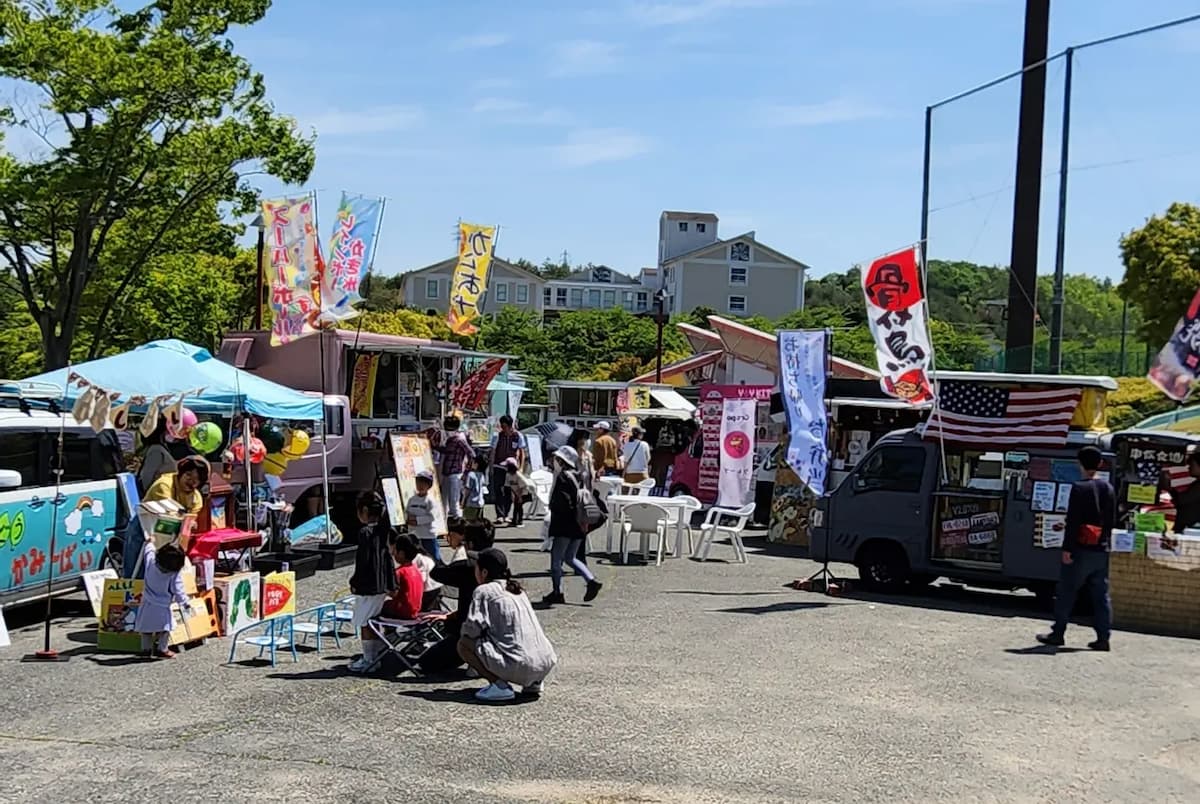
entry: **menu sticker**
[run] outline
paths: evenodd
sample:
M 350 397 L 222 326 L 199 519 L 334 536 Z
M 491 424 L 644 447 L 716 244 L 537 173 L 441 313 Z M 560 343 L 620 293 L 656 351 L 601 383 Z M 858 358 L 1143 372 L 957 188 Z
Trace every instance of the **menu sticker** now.
M 1033 511 L 1038 512 L 1044 512 L 1053 511 L 1055 506 L 1056 486 L 1055 482 L 1043 481 L 1035 481 L 1033 485 L 1031 506 Z
M 1069 502 L 1072 486 L 1070 483 L 1060 483 L 1057 488 L 1057 494 L 1054 511 L 1063 513 L 1067 512 L 1069 507 Z

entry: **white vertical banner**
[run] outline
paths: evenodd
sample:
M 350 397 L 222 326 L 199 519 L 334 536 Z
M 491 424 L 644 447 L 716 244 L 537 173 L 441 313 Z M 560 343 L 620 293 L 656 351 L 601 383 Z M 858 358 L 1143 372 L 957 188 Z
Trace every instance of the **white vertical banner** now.
M 717 505 L 722 507 L 739 508 L 753 500 L 755 424 L 757 402 L 753 399 L 726 399 L 723 403 L 720 434 L 719 480 Z

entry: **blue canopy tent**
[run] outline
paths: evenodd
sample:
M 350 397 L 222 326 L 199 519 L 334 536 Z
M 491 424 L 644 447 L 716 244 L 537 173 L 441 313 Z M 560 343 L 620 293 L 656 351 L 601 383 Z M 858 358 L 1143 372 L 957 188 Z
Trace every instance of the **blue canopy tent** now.
M 128 352 L 91 361 L 29 378 L 27 382 L 52 384 L 64 389 L 67 407 L 73 404 L 83 390 L 67 383 L 69 371 L 74 372 L 100 388 L 121 393 L 123 401 L 131 395 L 139 395 L 151 399 L 157 396 L 173 396 L 202 389 L 198 394 L 186 396 L 185 405 L 197 413 L 219 414 L 246 411 L 262 417 L 289 420 L 321 420 L 323 408 L 322 400 L 253 375 L 217 359 L 205 349 L 172 339 L 151 342 Z

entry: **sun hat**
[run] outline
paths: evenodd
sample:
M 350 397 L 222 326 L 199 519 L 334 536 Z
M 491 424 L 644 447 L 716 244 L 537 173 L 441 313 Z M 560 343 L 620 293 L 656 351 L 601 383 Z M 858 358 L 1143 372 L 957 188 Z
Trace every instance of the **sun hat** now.
M 569 446 L 565 446 L 558 448 L 553 455 L 561 460 L 572 468 L 577 468 L 579 460 L 578 452 L 573 448 Z

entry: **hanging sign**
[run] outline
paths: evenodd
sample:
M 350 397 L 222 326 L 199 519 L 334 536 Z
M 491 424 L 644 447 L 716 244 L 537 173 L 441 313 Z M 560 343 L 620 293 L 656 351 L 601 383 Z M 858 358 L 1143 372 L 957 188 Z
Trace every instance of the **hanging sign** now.
M 786 459 L 800 480 L 818 496 L 824 494 L 828 460 L 827 433 L 827 419 L 825 407 L 826 363 L 826 331 L 783 330 L 778 333 L 780 376 L 780 386 L 788 423 L 788 443 Z
M 1171 398 L 1179 402 L 1187 401 L 1200 373 L 1200 291 L 1198 291 L 1181 318 L 1167 343 L 1157 355 L 1147 375 L 1150 382 Z
M 486 293 L 490 265 L 493 255 L 496 227 L 464 223 L 460 223 L 458 260 L 453 274 L 449 308 L 447 320 L 451 330 L 458 335 L 472 335 L 479 329 L 474 322 L 480 317 L 479 300 Z
M 285 344 L 316 331 L 316 320 L 320 310 L 317 298 L 319 291 L 319 246 L 315 223 L 312 196 L 263 201 L 262 209 L 269 259 L 270 302 L 273 315 L 271 342 L 273 346 Z
M 889 395 L 917 405 L 933 399 L 932 385 L 928 375 L 932 354 L 926 319 L 926 306 L 920 282 L 917 247 L 912 247 L 876 260 L 862 274 L 867 316 L 875 343 L 882 388 Z
M 368 269 L 377 228 L 381 218 L 383 199 L 348 195 L 343 191 L 334 223 L 329 249 L 328 266 L 322 274 L 320 288 L 321 320 L 337 322 L 347 320 L 359 314 L 354 305 L 361 301 L 360 289 L 364 274 Z

